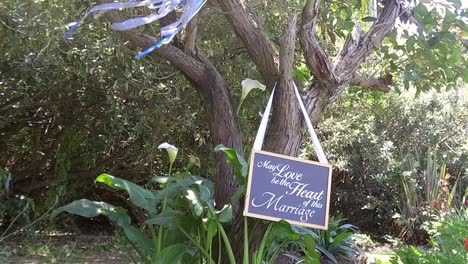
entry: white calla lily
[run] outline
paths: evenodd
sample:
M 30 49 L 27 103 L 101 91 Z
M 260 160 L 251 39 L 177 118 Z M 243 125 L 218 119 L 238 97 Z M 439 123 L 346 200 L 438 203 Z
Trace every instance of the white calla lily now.
M 174 146 L 166 142 L 161 144 L 158 147 L 158 149 L 166 149 L 166 150 L 168 153 L 169 161 L 172 168 L 172 165 L 175 161 L 177 154 L 178 150 L 179 149 Z
M 248 78 L 247 78 L 241 82 L 242 88 L 242 96 L 241 100 L 244 100 L 247 96 L 250 91 L 254 89 L 259 89 L 265 92 L 266 86 L 259 82 L 259 81 Z
M 240 108 L 243 102 L 252 89 L 261 89 L 259 90 L 264 91 L 266 90 L 266 86 L 259 82 L 259 81 L 248 78 L 247 78 L 241 82 L 242 88 L 242 93 L 240 101 L 237 109 L 237 113 L 239 113 Z

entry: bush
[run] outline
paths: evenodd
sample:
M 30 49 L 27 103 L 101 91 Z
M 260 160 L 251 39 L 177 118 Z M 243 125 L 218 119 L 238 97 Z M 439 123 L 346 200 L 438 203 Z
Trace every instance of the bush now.
M 408 263 L 419 263 L 423 264 L 428 263 L 438 263 L 442 264 L 446 263 L 461 264 L 468 263 L 468 250 L 467 246 L 468 234 L 468 209 L 466 208 L 458 212 L 450 214 L 437 221 L 432 223 L 436 228 L 431 240 L 432 249 L 428 250 L 419 249 L 412 246 L 403 246 L 396 252 L 396 256 L 392 258 L 391 263 L 396 264 L 400 261 L 405 264 Z
M 354 224 L 360 227 L 365 231 L 380 235 L 400 232 L 394 229 L 393 215 L 399 211 L 406 198 L 403 191 L 402 175 L 409 174 L 422 178 L 429 162 L 428 156 L 437 150 L 437 159 L 432 161 L 440 172 L 442 164 L 446 163 L 446 173 L 453 176 L 447 181 L 451 190 L 459 178 L 452 204 L 459 204 L 468 185 L 467 162 L 468 145 L 466 141 L 468 128 L 468 88 L 463 86 L 459 89 L 442 92 L 429 92 L 414 98 L 414 93 L 407 91 L 400 94 L 395 93 L 383 94 L 351 89 L 326 116 L 319 128 L 325 152 L 331 162 L 337 170 L 334 174 L 333 186 L 334 190 L 332 198 L 334 213 L 343 213 Z M 312 147 L 307 145 L 304 152 L 305 157 L 312 155 Z
M 32 215 L 34 207 L 34 203 L 32 199 L 28 198 L 23 195 L 16 195 L 11 193 L 11 190 L 13 178 L 7 170 L 0 168 L 0 237 L 0 243 L 8 235 L 10 230 L 18 225 L 24 224 L 29 224 L 31 220 L 30 216 Z

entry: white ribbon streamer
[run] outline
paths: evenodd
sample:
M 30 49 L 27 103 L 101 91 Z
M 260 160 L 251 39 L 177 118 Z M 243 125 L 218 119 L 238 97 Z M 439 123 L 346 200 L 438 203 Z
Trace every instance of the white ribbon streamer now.
M 270 115 L 273 98 L 276 86 L 276 83 L 274 88 L 273 88 L 268 102 L 262 117 L 260 125 L 253 145 L 253 149 L 256 150 L 261 150 L 263 145 L 264 139 L 266 133 L 267 125 L 269 119 L 269 115 Z
M 328 161 L 325 155 L 322 147 L 320 143 L 313 127 L 312 123 L 306 110 L 299 92 L 297 87 L 294 82 L 294 88 L 295 94 L 306 123 L 313 145 L 315 151 L 317 155 L 320 162 L 323 163 L 328 164 Z M 253 146 L 253 150 L 261 150 L 266 132 L 267 126 L 268 121 L 272 106 L 273 99 L 276 86 L 275 84 L 264 112 L 261 121 L 255 140 Z

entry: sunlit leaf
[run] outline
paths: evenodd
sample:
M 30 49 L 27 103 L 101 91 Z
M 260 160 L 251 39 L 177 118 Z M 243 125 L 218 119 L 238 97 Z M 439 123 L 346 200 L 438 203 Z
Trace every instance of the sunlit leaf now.
M 225 147 L 224 145 L 217 145 L 215 148 L 216 153 L 221 151 L 225 153 L 227 163 L 231 164 L 234 168 L 235 175 L 239 185 L 244 185 L 245 183 L 245 179 L 247 175 L 248 171 L 248 165 L 244 158 L 235 151 L 234 149 Z
M 125 180 L 106 174 L 102 174 L 97 177 L 95 181 L 102 183 L 113 189 L 118 190 L 125 190 L 128 192 L 130 201 L 135 205 L 148 211 L 149 214 L 154 215 L 156 212 L 156 199 L 154 195 L 149 191 L 129 181 Z

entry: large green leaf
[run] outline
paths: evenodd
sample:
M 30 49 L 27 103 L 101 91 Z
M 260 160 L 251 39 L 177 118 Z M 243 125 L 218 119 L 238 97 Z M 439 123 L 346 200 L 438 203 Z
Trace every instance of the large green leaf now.
M 201 201 L 205 202 L 209 201 L 212 197 L 212 194 L 209 188 L 203 185 L 199 184 L 197 184 L 199 191 L 199 197 Z
M 154 217 L 145 221 L 145 224 L 152 225 L 159 225 L 167 228 L 171 228 L 179 222 L 180 216 L 183 214 L 179 211 L 169 209 L 168 207 L 165 212 L 158 214 Z
M 317 233 L 316 233 L 312 230 L 308 228 L 303 227 L 294 225 L 291 226 L 291 227 L 293 231 L 297 233 L 302 236 L 310 235 L 311 236 L 315 239 L 319 237 Z
M 244 158 L 233 149 L 232 148 L 228 148 L 221 144 L 222 145 L 217 145 L 215 148 L 215 152 L 219 152 L 221 151 L 225 153 L 227 163 L 233 165 L 235 174 L 239 185 L 244 185 L 245 183 L 245 179 L 248 173 L 248 165 Z
M 94 217 L 101 215 L 105 216 L 117 225 L 121 227 L 129 226 L 131 221 L 125 209 L 119 207 L 115 207 L 111 205 L 104 202 L 100 202 L 92 201 L 85 199 L 81 199 L 68 204 L 62 207 L 56 209 L 52 212 L 51 217 L 54 217 L 63 212 L 67 212 L 73 214 L 78 215 L 89 218 Z
M 173 244 L 161 250 L 161 252 L 154 257 L 153 262 L 155 264 L 177 264 L 181 263 L 181 260 L 187 250 L 187 246 L 183 244 Z
M 333 242 L 331 244 L 329 248 L 336 247 L 334 246 L 339 246 L 343 241 L 349 238 L 353 235 L 353 232 L 345 232 L 343 233 L 342 233 L 333 238 Z
M 335 264 L 339 263 L 338 262 L 336 258 L 334 257 L 332 253 L 323 247 L 318 245 L 316 245 L 317 250 L 319 251 L 329 259 Z
M 306 251 L 306 256 L 310 257 L 309 262 L 312 263 L 317 263 L 317 262 L 320 258 L 320 254 L 317 250 L 316 248 L 316 244 L 313 237 L 310 235 L 308 234 L 303 237 Z
M 153 193 L 129 181 L 116 177 L 106 174 L 102 174 L 97 177 L 95 181 L 102 183 L 116 190 L 125 190 L 128 192 L 130 201 L 135 205 L 141 208 L 146 210 L 150 215 L 156 215 L 156 198 Z
M 200 193 L 198 188 L 190 188 L 186 190 L 185 198 L 189 201 L 190 208 L 192 209 L 192 212 L 195 217 L 202 217 L 206 203 L 206 202 L 201 199 L 200 197 Z
M 300 239 L 301 235 L 293 230 L 292 225 L 287 222 L 283 220 L 279 222 L 273 223 L 273 225 L 268 239 L 269 243 L 281 241 L 296 241 Z
M 153 244 L 151 239 L 146 238 L 143 232 L 137 228 L 133 226 L 124 226 L 123 228 L 125 235 L 130 242 L 134 244 L 134 246 L 145 251 L 146 256 L 151 256 L 154 252 Z
M 224 206 L 221 210 L 216 212 L 218 219 L 221 223 L 230 223 L 233 219 L 233 215 L 232 206 L 230 205 L 224 205 Z

